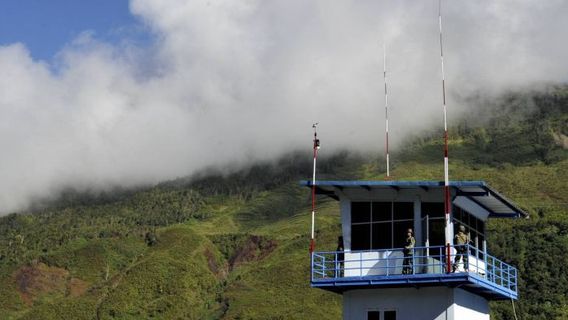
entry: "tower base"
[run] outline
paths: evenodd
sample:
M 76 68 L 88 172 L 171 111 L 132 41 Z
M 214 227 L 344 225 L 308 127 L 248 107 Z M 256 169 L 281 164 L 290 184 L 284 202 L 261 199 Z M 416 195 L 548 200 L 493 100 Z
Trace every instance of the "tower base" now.
M 428 287 L 424 288 L 406 288 L 372 289 L 351 290 L 343 293 L 343 320 L 377 319 L 386 320 L 392 319 L 401 320 L 429 319 L 436 320 L 489 320 L 489 305 L 487 299 L 458 288 L 440 287 Z

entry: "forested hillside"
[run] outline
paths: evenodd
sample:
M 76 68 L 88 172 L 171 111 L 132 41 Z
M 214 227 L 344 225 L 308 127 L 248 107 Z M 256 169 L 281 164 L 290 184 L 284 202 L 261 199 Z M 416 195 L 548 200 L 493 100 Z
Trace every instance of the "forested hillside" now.
M 11 214 L 0 218 L 0 319 L 13 319 L 341 319 L 341 296 L 309 288 L 309 191 L 300 187 L 297 181 L 311 177 L 310 152 L 294 152 L 274 163 L 260 163 L 231 174 L 212 172 L 134 190 L 116 190 L 94 195 L 69 190 L 50 203 L 39 203 L 29 212 Z M 450 131 L 450 177 L 455 180 L 484 180 L 530 213 L 530 218 L 513 221 L 492 220 L 489 225 L 489 251 L 518 267 L 520 274 L 520 300 L 515 304 L 519 319 L 568 319 L 568 254 L 568 151 L 568 88 L 551 88 L 546 91 L 527 93 L 511 93 L 495 99 L 470 98 L 473 112 L 464 116 Z M 393 176 L 399 180 L 420 179 L 443 180 L 441 133 L 431 132 L 409 140 L 403 149 L 393 156 Z M 380 156 L 344 151 L 330 156 L 323 151 L 318 169 L 324 178 L 383 179 L 385 170 Z M 335 238 L 339 232 L 338 205 L 332 200 L 320 197 L 317 221 L 318 249 L 335 249 Z M 492 303 L 492 319 L 514 319 L 510 301 Z

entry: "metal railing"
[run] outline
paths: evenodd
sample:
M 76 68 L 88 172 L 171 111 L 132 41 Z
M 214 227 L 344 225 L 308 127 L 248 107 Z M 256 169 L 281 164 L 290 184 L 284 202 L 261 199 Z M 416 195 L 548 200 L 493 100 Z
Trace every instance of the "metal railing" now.
M 491 284 L 517 293 L 517 269 L 475 247 L 468 245 L 454 245 L 449 248 L 442 246 L 416 247 L 405 254 L 403 248 L 357 251 L 314 252 L 312 257 L 311 276 L 312 282 L 335 280 L 348 280 L 352 278 L 360 279 L 370 277 L 416 277 L 423 275 L 434 274 L 443 275 L 448 274 L 446 266 L 449 252 L 452 273 L 465 273 L 471 274 Z

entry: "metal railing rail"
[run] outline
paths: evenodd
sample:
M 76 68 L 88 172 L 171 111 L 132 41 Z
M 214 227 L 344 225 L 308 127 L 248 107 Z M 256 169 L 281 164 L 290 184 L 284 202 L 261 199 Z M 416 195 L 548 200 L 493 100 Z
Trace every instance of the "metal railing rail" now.
M 430 246 L 428 247 L 415 247 L 410 255 L 403 255 L 403 248 L 357 251 L 346 251 L 314 252 L 312 256 L 311 276 L 312 282 L 347 279 L 353 277 L 360 278 L 379 276 L 387 277 L 394 276 L 415 276 L 423 274 L 446 274 L 445 264 L 446 252 L 446 246 Z M 517 293 L 517 269 L 477 248 L 469 245 L 453 245 L 450 251 L 450 258 L 452 263 L 457 262 L 454 266 L 455 272 L 473 274 L 487 282 Z

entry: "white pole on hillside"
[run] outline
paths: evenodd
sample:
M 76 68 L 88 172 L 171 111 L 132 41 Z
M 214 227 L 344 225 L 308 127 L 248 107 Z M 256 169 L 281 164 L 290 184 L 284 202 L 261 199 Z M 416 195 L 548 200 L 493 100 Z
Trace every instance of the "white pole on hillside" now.
M 312 204 L 311 227 L 311 232 L 310 245 L 309 249 L 310 253 L 313 253 L 315 249 L 315 222 L 316 200 L 316 167 L 318 151 L 320 147 L 320 143 L 317 137 L 317 127 L 318 123 L 314 123 L 312 127 L 313 127 L 314 131 L 313 150 L 313 165 L 312 188 Z
M 440 52 L 441 64 L 442 86 L 443 117 L 444 123 L 444 190 L 445 224 L 445 241 L 447 250 L 446 255 L 446 272 L 451 272 L 450 249 L 453 237 L 453 229 L 451 209 L 452 209 L 451 202 L 451 198 L 449 182 L 449 169 L 448 146 L 448 137 L 447 114 L 446 98 L 445 75 L 444 64 L 442 26 L 442 0 L 439 0 L 439 36 Z
M 385 179 L 390 179 L 390 166 L 389 143 L 389 130 L 388 107 L 388 99 L 387 82 L 386 59 L 386 45 L 383 44 L 383 58 L 384 66 L 383 70 L 384 80 L 384 85 L 385 107 L 385 144 L 386 166 L 386 175 Z

